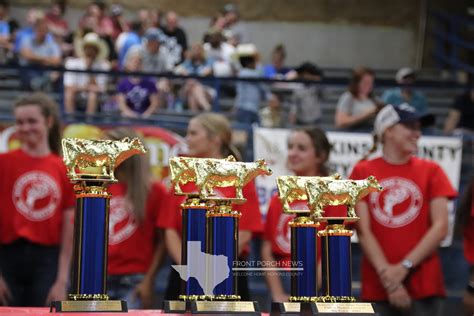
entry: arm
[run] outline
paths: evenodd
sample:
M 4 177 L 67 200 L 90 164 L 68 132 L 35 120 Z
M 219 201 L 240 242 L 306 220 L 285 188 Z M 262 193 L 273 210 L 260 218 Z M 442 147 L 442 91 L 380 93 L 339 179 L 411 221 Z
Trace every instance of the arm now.
M 373 109 L 371 109 L 357 115 L 351 115 L 345 112 L 340 110 L 336 110 L 335 119 L 335 124 L 336 128 L 348 128 L 363 122 L 369 119 L 374 116 L 378 112 L 378 108 L 376 107 Z
M 154 292 L 153 289 L 157 272 L 160 265 L 164 256 L 165 249 L 163 237 L 163 233 L 160 229 L 156 234 L 155 246 L 153 258 L 149 268 L 146 273 L 142 282 L 135 287 L 134 292 L 134 296 L 139 297 L 142 304 L 142 308 L 151 308 L 153 304 L 153 296 Z
M 119 93 L 117 97 L 117 100 L 120 111 L 122 116 L 126 117 L 130 117 L 133 118 L 138 117 L 138 114 L 129 108 L 126 104 L 125 94 Z
M 72 253 L 73 241 L 73 225 L 71 225 L 73 218 L 74 212 L 73 208 L 70 208 L 65 211 L 62 223 L 63 227 L 61 245 L 59 257 L 57 277 L 53 285 L 50 290 L 45 303 L 48 305 L 53 301 L 59 300 L 63 300 L 66 298 L 67 286 L 69 279 L 70 265 Z
M 12 296 L 8 286 L 0 272 L 0 306 L 8 306 L 10 301 L 12 300 Z
M 165 229 L 165 241 L 166 249 L 168 253 L 172 259 L 176 264 L 180 264 L 181 262 L 181 238 L 176 230 L 172 229 Z
M 240 256 L 242 252 L 246 245 L 251 241 L 252 237 L 252 232 L 247 230 L 242 230 L 244 231 L 239 231 L 238 240 L 238 253 Z
M 453 132 L 453 131 L 457 126 L 459 122 L 461 114 L 460 111 L 459 111 L 455 109 L 451 109 L 449 112 L 445 122 L 443 131 L 445 134 L 449 134 Z
M 265 278 L 271 293 L 272 300 L 278 302 L 283 302 L 288 301 L 289 295 L 285 293 L 279 276 L 274 273 L 266 273 Z M 273 256 L 271 248 L 271 244 L 268 240 L 264 240 L 262 245 L 261 254 L 262 260 L 267 262 L 271 261 L 275 261 L 275 258 Z
M 448 199 L 445 197 L 436 197 L 430 203 L 430 212 L 431 226 L 424 236 L 412 250 L 408 254 L 405 259 L 410 260 L 415 268 L 418 265 L 435 251 L 439 246 L 442 240 L 446 237 L 448 230 Z M 391 284 L 400 284 L 405 279 L 409 272 L 406 268 L 401 265 L 401 263 L 396 263 L 398 264 L 389 265 L 382 274 L 382 279 Z
M 156 111 L 159 107 L 159 102 L 158 93 L 153 93 L 150 97 L 150 105 L 147 109 L 142 115 L 144 118 L 148 118 L 151 115 L 156 112 Z

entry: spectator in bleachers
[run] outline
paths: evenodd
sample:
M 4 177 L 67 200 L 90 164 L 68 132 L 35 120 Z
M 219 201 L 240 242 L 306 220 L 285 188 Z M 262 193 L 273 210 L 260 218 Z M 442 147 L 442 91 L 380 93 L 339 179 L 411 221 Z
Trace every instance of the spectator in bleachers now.
M 149 28 L 145 33 L 143 42 L 139 45 L 132 46 L 128 53 L 133 54 L 138 53 L 142 56 L 143 64 L 143 70 L 152 73 L 166 73 L 172 71 L 174 66 L 173 59 L 164 44 L 166 43 L 166 37 L 160 29 L 156 28 Z
M 66 174 L 66 169 L 61 156 L 61 130 L 59 118 L 59 106 L 49 97 L 41 92 L 22 97 L 15 103 L 13 113 L 15 118 L 16 132 L 21 148 L 0 154 L 0 195 L 2 199 L 0 211 L 0 305 L 34 307 L 49 306 L 51 301 L 65 300 L 68 286 L 73 233 L 72 227 L 75 199 L 73 188 Z
M 125 65 L 126 57 L 130 49 L 135 46 L 139 46 L 143 43 L 141 38 L 143 34 L 144 30 L 140 21 L 132 22 L 130 30 L 122 32 L 118 37 L 115 43 L 115 50 L 117 54 L 118 58 L 118 65 L 119 69 L 123 69 Z
M 129 30 L 129 26 L 123 15 L 123 10 L 122 6 L 118 4 L 115 4 L 111 6 L 110 11 L 110 17 L 112 24 L 112 28 L 113 30 L 111 36 L 111 38 L 114 42 L 122 32 L 128 32 Z
M 283 79 L 288 73 L 291 69 L 285 66 L 286 52 L 285 46 L 282 44 L 278 44 L 273 50 L 270 64 L 266 64 L 263 69 L 264 73 L 264 77 L 268 78 Z
M 216 93 L 212 88 L 204 85 L 195 79 L 187 79 L 184 86 L 181 91 L 184 97 L 184 100 L 190 110 L 193 111 L 205 110 L 207 111 L 211 109 L 211 102 Z M 212 75 L 212 66 L 210 60 L 205 55 L 203 48 L 201 44 L 194 44 L 189 52 L 189 57 L 181 64 L 175 68 L 175 73 L 181 75 L 192 75 L 205 77 Z
M 21 45 L 20 58 L 20 65 L 37 66 L 60 66 L 62 61 L 60 47 L 52 40 L 48 40 L 48 27 L 45 18 L 41 18 L 36 20 L 34 27 L 34 35 L 31 37 L 28 36 L 23 38 Z M 53 73 L 40 70 L 26 70 L 21 72 L 22 85 L 24 89 L 31 90 L 51 89 L 51 84 L 58 79 Z
M 376 100 L 373 94 L 374 74 L 372 70 L 364 67 L 359 67 L 353 71 L 352 77 L 347 91 L 343 93 L 339 99 L 336 110 L 335 119 L 335 128 L 356 130 L 369 131 L 373 125 L 373 120 L 382 106 L 380 102 Z
M 95 33 L 105 39 L 107 37 L 111 37 L 113 33 L 113 25 L 111 19 L 106 14 L 106 3 L 103 1 L 97 0 L 89 3 L 86 10 L 85 14 L 81 18 L 78 25 L 82 28 L 87 27 L 91 29 Z
M 258 82 L 238 81 L 236 85 L 237 92 L 235 101 L 236 115 L 236 120 L 241 123 L 246 123 L 251 124 L 260 122 L 258 113 L 262 104 L 270 98 L 270 93 L 267 86 Z M 238 76 L 240 78 L 258 78 L 262 76 L 262 72 L 260 67 L 257 67 L 258 59 L 258 53 L 254 44 L 240 44 L 237 48 L 236 52 L 241 66 Z
M 424 95 L 419 91 L 418 91 L 412 86 L 415 82 L 416 74 L 414 70 L 407 67 L 405 67 L 398 70 L 395 77 L 397 84 L 401 86 L 399 87 L 387 90 L 383 93 L 382 97 L 382 101 L 386 104 L 399 105 L 404 103 L 408 103 L 418 111 L 422 113 L 427 113 L 428 109 L 426 99 Z
M 416 157 L 422 126 L 434 122 L 434 117 L 417 111 L 406 103 L 399 106 L 386 105 L 376 116 L 374 127 L 374 144 L 369 153 L 374 153 L 378 145 L 382 143 L 382 156 L 358 162 L 353 169 L 350 179 L 364 179 L 373 175 L 384 189 L 380 192 L 375 192 L 357 203 L 356 210 L 359 217 L 356 228 L 363 254 L 361 266 L 361 297 L 362 301 L 377 302 L 379 315 L 440 315 L 445 290 L 440 258 L 437 251 L 442 241 L 448 235 L 448 202 L 458 195 L 445 172 L 436 162 Z
M 85 109 L 87 115 L 96 113 L 98 105 L 103 103 L 106 98 L 107 78 L 106 74 L 91 74 L 83 73 L 65 72 L 64 77 L 64 99 L 65 111 L 68 115 L 79 109 Z M 91 70 L 106 71 L 110 69 L 110 65 L 107 60 L 108 54 L 108 48 L 106 43 L 95 33 L 87 33 L 76 49 L 77 58 L 70 58 L 66 60 L 65 68 L 73 70 Z
M 231 3 L 224 5 L 222 10 L 222 14 L 224 19 L 223 35 L 228 43 L 235 47 L 242 43 L 249 43 L 248 33 L 244 31 L 243 24 L 239 23 L 240 18 L 240 14 L 236 5 Z
M 155 81 L 147 77 L 139 76 L 129 76 L 119 81 L 117 92 L 117 101 L 122 116 L 132 118 L 146 118 L 153 114 L 158 109 L 159 105 L 158 92 Z M 143 71 L 142 64 L 142 55 L 138 53 L 128 54 L 125 67 L 125 71 L 134 72 L 139 72 Z
M 162 11 L 158 9 L 140 9 L 138 13 L 138 19 L 142 24 L 143 29 L 145 30 L 152 27 L 157 28 L 161 28 L 162 26 L 161 19 L 162 21 Z
M 272 93 L 265 107 L 261 109 L 259 114 L 260 118 L 260 124 L 262 127 L 273 128 L 281 128 L 285 126 L 284 121 L 283 110 L 282 103 L 279 96 L 276 94 Z
M 221 30 L 216 28 L 212 28 L 207 31 L 208 41 L 203 45 L 206 55 L 211 61 L 213 69 L 213 75 L 218 77 L 221 76 L 233 76 L 235 73 L 235 66 L 233 63 L 233 56 L 235 52 L 235 48 L 231 45 L 225 42 Z
M 165 45 L 167 48 L 173 61 L 173 65 L 176 65 L 180 63 L 184 60 L 184 54 L 188 48 L 187 39 L 185 31 L 179 26 L 179 19 L 177 14 L 173 11 L 169 11 L 166 15 L 165 20 L 165 24 L 162 28 L 163 32 L 167 36 Z
M 449 112 L 448 116 L 444 124 L 444 133 L 449 134 L 455 133 L 458 134 L 463 134 L 474 135 L 474 78 L 470 80 L 470 81 L 468 90 L 463 94 L 457 97 Z
M 119 182 L 110 185 L 109 190 L 112 196 L 110 202 L 108 262 L 107 293 L 111 299 L 117 299 L 126 300 L 128 309 L 152 308 L 154 301 L 155 278 L 162 260 L 165 254 L 165 247 L 162 232 L 154 228 L 159 214 L 170 211 L 166 208 L 169 199 L 166 188 L 160 183 L 152 179 L 149 155 L 138 155 L 128 159 L 117 168 L 115 173 Z M 114 140 L 120 140 L 125 137 L 134 138 L 139 136 L 134 130 L 119 128 L 107 131 L 107 136 Z
M 294 90 L 291 99 L 291 106 L 289 118 L 289 122 L 292 124 L 301 125 L 314 125 L 320 122 L 322 112 L 319 99 L 320 93 L 320 87 L 317 83 L 321 81 L 323 73 L 317 66 L 309 62 L 305 62 L 296 69 L 297 79 L 304 80 L 313 81 L 313 83 L 298 83 L 294 85 Z
M 70 35 L 69 25 L 67 21 L 64 17 L 65 12 L 66 8 L 66 4 L 64 0 L 57 0 L 53 2 L 53 3 L 49 11 L 46 15 L 45 18 L 47 22 L 49 31 L 58 45 L 60 46 L 61 50 L 63 56 L 69 56 L 73 54 L 74 47 L 67 40 L 71 38 Z
M 11 39 L 11 34 L 10 25 L 8 20 L 9 4 L 7 1 L 0 1 L 0 64 L 6 63 L 9 56 L 12 48 Z
M 15 35 L 13 53 L 19 55 L 21 50 L 21 45 L 25 40 L 26 38 L 34 36 L 34 25 L 38 19 L 44 18 L 44 13 L 40 10 L 32 8 L 27 11 L 25 22 L 26 20 L 26 26 L 22 27 L 17 31 Z M 47 40 L 54 40 L 51 34 L 47 34 Z

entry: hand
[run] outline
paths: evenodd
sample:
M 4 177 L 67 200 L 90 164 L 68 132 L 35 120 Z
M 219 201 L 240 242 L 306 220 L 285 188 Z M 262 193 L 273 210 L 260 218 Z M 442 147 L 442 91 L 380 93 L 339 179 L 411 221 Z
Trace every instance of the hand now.
M 2 276 L 0 274 L 0 305 L 4 306 L 8 306 L 9 302 L 12 300 L 12 296 L 7 284 Z
M 473 315 L 474 313 L 474 294 L 472 293 L 468 293 L 467 290 L 464 294 L 463 299 L 464 309 L 466 313 L 466 315 Z
M 288 302 L 289 300 L 289 295 L 287 293 L 281 292 L 283 293 L 277 293 L 272 295 L 272 298 L 274 302 Z
M 122 116 L 130 118 L 137 118 L 139 115 L 137 113 L 130 110 L 128 111 L 126 111 L 122 112 Z
M 49 306 L 52 301 L 58 301 L 65 300 L 67 295 L 67 282 L 61 281 L 56 280 L 49 291 L 45 304 L 47 306 Z
M 380 281 L 381 279 L 382 284 L 387 291 L 390 292 L 394 291 L 397 287 L 401 285 L 402 281 L 405 279 L 408 274 L 408 270 L 400 264 L 391 264 L 380 271 L 379 275 Z
M 144 279 L 143 281 L 136 286 L 133 292 L 132 297 L 141 301 L 142 307 L 144 309 L 148 309 L 152 307 L 153 303 L 153 282 L 148 280 L 149 279 Z
M 402 309 L 409 309 L 411 306 L 412 301 L 406 289 L 402 284 L 398 288 L 393 291 L 388 293 L 388 296 L 390 304 L 397 308 Z

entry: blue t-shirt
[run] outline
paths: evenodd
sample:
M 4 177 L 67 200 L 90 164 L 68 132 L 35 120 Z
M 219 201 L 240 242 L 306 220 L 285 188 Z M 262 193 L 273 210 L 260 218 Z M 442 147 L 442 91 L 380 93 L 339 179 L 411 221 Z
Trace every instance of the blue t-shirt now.
M 8 21 L 4 21 L 0 20 L 0 36 L 9 36 L 10 34 L 10 27 Z
M 140 82 L 136 83 L 132 82 L 129 78 L 125 78 L 120 81 L 118 85 L 118 93 L 124 94 L 125 96 L 127 106 L 133 111 L 141 113 L 145 112 L 150 105 L 150 96 L 158 92 L 155 83 L 152 79 L 146 78 L 142 78 Z
M 180 66 L 184 68 L 189 75 L 202 75 L 204 70 L 208 69 L 212 67 L 212 63 L 210 59 L 206 58 L 205 62 L 201 64 L 195 64 L 190 60 L 185 60 Z
M 128 50 L 133 46 L 137 45 L 141 45 L 141 39 L 139 35 L 135 33 L 131 32 L 130 32 L 125 39 L 123 44 L 118 53 L 118 58 L 120 70 L 121 68 L 122 70 L 126 61 L 125 58 L 127 55 Z
M 417 91 L 412 91 L 411 100 L 405 100 L 402 95 L 401 88 L 394 88 L 385 91 L 382 96 L 382 99 L 385 104 L 390 104 L 395 106 L 399 105 L 403 103 L 407 103 L 414 107 L 418 112 L 423 113 L 427 113 L 428 111 L 426 100 L 423 94 Z
M 278 69 L 277 70 L 273 64 L 268 64 L 263 66 L 263 76 L 266 78 L 274 78 L 278 75 L 286 75 L 290 70 L 290 68 L 284 67 Z

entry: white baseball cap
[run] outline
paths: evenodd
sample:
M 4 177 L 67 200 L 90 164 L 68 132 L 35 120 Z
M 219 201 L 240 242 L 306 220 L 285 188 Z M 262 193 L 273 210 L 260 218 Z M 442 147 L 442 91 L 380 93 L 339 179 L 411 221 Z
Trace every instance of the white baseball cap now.
M 422 127 L 425 127 L 434 124 L 435 120 L 434 115 L 427 113 L 423 113 L 419 112 L 414 108 L 407 103 L 404 103 L 397 106 L 391 105 L 390 104 L 385 106 L 380 110 L 375 119 L 374 126 L 374 132 L 380 139 L 386 129 L 398 123 L 405 123 L 419 121 Z

